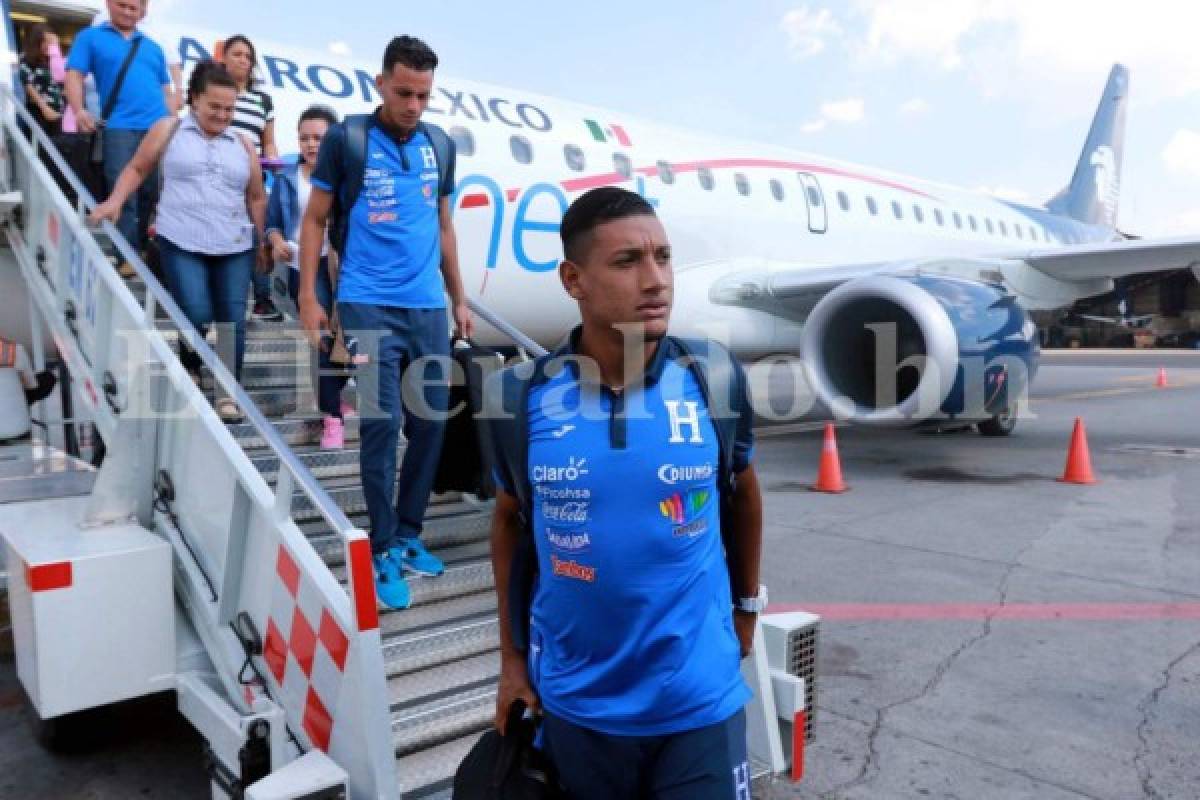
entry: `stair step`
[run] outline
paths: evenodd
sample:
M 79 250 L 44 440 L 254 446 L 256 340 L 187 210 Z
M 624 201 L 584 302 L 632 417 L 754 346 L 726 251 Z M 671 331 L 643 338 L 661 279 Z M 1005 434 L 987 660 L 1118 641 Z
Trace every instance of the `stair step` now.
M 398 758 L 397 771 L 401 791 L 405 800 L 451 800 L 453 777 L 458 767 L 482 735 L 480 730 L 425 750 Z
M 438 628 L 454 621 L 489 613 L 494 616 L 497 611 L 497 597 L 493 590 L 459 595 L 413 607 L 402 612 L 386 614 L 380 618 L 380 630 L 385 642 L 393 636 Z
M 482 685 L 469 685 L 448 695 L 396 711 L 392 715 L 393 740 L 397 756 L 403 756 L 474 733 L 484 731 L 494 720 L 496 689 L 496 673 L 483 679 Z M 496 670 L 500 666 L 496 658 Z
M 488 542 L 483 541 L 441 549 L 438 554 L 443 560 L 446 568 L 442 576 L 427 576 L 409 572 L 405 576 L 408 582 L 413 599 L 413 606 L 417 605 L 418 587 L 422 587 L 420 592 L 435 593 L 423 602 L 466 593 L 468 591 L 453 591 L 449 594 L 436 592 L 435 588 L 425 587 L 428 582 L 438 583 L 455 584 L 459 577 L 469 575 L 467 586 L 475 586 L 479 576 L 474 573 L 485 568 L 489 578 L 491 573 Z M 346 583 L 346 569 L 344 565 L 331 567 L 332 574 L 341 582 Z M 461 570 L 471 570 L 471 572 L 461 572 Z
M 435 515 L 427 518 L 421 539 L 430 550 L 438 552 L 444 548 L 483 541 L 488 538 L 490 526 L 490 512 L 485 509 L 464 513 Z M 332 566 L 344 563 L 344 552 L 340 537 L 331 530 L 322 517 L 299 524 L 300 529 L 308 535 L 310 542 L 327 564 Z M 364 512 L 350 516 L 351 523 L 363 530 L 369 530 L 369 519 Z
M 288 445 L 294 448 L 308 444 L 318 444 L 321 430 L 321 416 L 315 413 L 305 416 L 300 415 L 272 421 L 273 426 Z M 248 450 L 266 447 L 265 441 L 255 428 L 247 422 L 226 426 L 242 448 Z M 359 438 L 359 419 L 356 415 L 345 419 L 345 437 L 347 442 L 356 442 Z
M 417 671 L 486 653 L 496 653 L 500 643 L 498 619 L 494 613 L 486 613 L 475 618 L 463 620 L 456 620 L 440 627 L 389 638 L 383 645 L 385 665 L 389 676 L 419 679 L 424 672 L 414 676 L 409 674 Z
M 501 662 L 499 650 L 491 650 L 428 668 L 418 673 L 390 676 L 388 680 L 389 704 L 394 716 L 401 715 L 420 709 L 429 709 L 440 703 L 455 703 L 463 691 L 472 691 L 466 687 L 494 689 L 499 677 Z
M 367 509 L 361 485 L 357 477 L 351 478 L 328 478 L 321 482 L 333 501 L 348 515 L 366 512 Z M 472 504 L 462 501 L 453 502 L 432 498 L 426 516 L 432 516 L 460 511 L 480 510 L 487 507 L 482 504 Z M 298 492 L 292 503 L 292 519 L 297 522 L 320 518 L 319 512 L 315 510 L 307 496 Z
M 338 450 L 322 450 L 309 444 L 302 447 L 293 447 L 293 451 L 298 458 L 313 475 L 320 480 L 330 478 L 359 476 L 360 464 L 360 451 L 356 448 L 345 448 Z M 255 467 L 272 486 L 277 478 L 280 458 L 268 449 L 247 450 L 247 453 Z

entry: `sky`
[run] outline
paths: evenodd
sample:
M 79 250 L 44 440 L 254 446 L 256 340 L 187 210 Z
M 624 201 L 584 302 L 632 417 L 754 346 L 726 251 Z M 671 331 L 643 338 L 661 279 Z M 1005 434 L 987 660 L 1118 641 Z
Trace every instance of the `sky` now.
M 325 53 L 376 61 L 390 36 L 406 32 L 424 38 L 439 54 L 442 74 L 581 101 L 676 126 L 789 147 L 995 194 L 1005 199 L 1040 205 L 1068 182 L 1110 68 L 1118 60 L 1132 71 L 1119 227 L 1139 236 L 1200 232 L 1200 4 L 1179 0 L 876 0 L 797 2 L 785 0 L 611 0 L 601 3 L 368 0 L 151 0 L 151 14 L 174 22 L 190 20 L 209 29 L 244 30 Z

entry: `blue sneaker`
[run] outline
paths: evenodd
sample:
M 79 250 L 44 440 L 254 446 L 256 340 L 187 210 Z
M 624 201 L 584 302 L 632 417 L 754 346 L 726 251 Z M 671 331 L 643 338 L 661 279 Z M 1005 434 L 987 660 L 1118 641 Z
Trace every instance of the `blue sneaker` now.
M 428 551 L 419 539 L 415 538 L 399 539 L 400 544 L 390 549 L 389 552 L 393 559 L 401 563 L 406 570 L 419 574 L 429 576 L 438 576 L 444 573 L 444 563 Z
M 410 592 L 407 582 L 403 576 L 399 562 L 393 558 L 390 552 L 373 555 L 376 594 L 379 602 L 383 607 L 393 610 L 407 609 L 411 603 Z

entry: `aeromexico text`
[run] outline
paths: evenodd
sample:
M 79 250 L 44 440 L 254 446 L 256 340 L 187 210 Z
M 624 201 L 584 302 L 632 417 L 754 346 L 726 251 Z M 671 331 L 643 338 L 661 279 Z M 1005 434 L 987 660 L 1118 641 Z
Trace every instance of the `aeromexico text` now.
M 375 74 L 357 68 L 352 73 L 330 65 L 316 63 L 305 65 L 281 56 L 264 55 L 261 60 L 264 80 L 276 89 L 321 94 L 332 99 L 356 98 L 367 104 L 379 103 L 381 99 L 375 84 Z M 495 96 L 483 96 L 443 86 L 436 86 L 426 113 L 468 121 L 489 123 L 496 122 L 515 129 L 549 132 L 554 129 L 551 117 L 543 109 L 532 103 Z M 182 37 L 179 42 L 180 56 L 186 71 L 188 64 L 211 58 L 209 51 L 194 38 Z

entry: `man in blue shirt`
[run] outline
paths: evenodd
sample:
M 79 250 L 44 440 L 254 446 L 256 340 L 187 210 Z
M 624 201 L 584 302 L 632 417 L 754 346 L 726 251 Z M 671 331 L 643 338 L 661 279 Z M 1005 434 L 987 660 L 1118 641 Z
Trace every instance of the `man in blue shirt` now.
M 765 592 L 760 592 L 761 500 L 751 460 L 753 440 L 744 374 L 723 348 L 712 345 L 709 353 L 731 361 L 733 402 L 726 408 L 687 362 L 685 344 L 667 336 L 673 286 L 670 244 L 651 206 L 633 192 L 609 186 L 583 194 L 565 213 L 560 230 L 566 259 L 559 265 L 562 284 L 579 305 L 582 323 L 558 352 L 538 362 L 527 387 L 526 422 L 495 429 L 503 449 L 505 431 L 526 431 L 525 475 L 518 474 L 520 459 L 497 458 L 498 493 L 492 527 L 493 565 L 499 594 L 502 662 L 496 721 L 501 730 L 511 703 L 519 698 L 544 714 L 544 743 L 571 798 L 578 800 L 652 797 L 701 800 L 750 797 L 743 707 L 751 695 L 740 675 L 740 657 L 748 652 Z M 531 535 L 536 552 L 536 574 L 527 632 L 518 630 L 509 591 L 524 540 Z M 716 415 L 734 413 L 732 456 L 725 463 Z M 725 470 L 737 479 L 724 497 L 720 478 Z
M 440 575 L 444 565 L 418 539 L 441 452 L 449 381 L 449 334 L 445 295 L 449 293 L 456 333 L 469 338 L 473 324 L 461 278 L 449 200 L 454 188 L 454 152 L 451 146 L 441 164 L 430 136 L 446 134 L 420 121 L 429 100 L 437 57 L 423 41 L 402 35 L 389 43 L 376 84 L 383 102 L 368 121 L 361 176 L 346 175 L 350 119 L 332 128 L 323 139 L 301 230 L 299 306 L 302 325 L 318 347 L 328 321 L 314 291 L 322 241 L 336 196 L 346 208 L 337 285 L 337 309 L 341 326 L 356 336 L 366 363 L 356 372 L 360 403 L 360 460 L 363 489 L 370 519 L 377 597 L 388 608 L 405 608 L 411 602 L 403 571 Z M 401 425 L 407 439 L 397 487 L 396 453 Z M 361 189 L 353 202 L 346 199 L 354 177 L 361 177 Z
M 67 100 L 76 117 L 79 132 L 90 134 L 100 125 L 104 126 L 103 170 L 110 189 L 133 156 L 150 127 L 168 113 L 168 104 L 173 102 L 173 90 L 164 54 L 160 46 L 136 28 L 145 11 L 145 0 L 107 0 L 109 21 L 80 31 L 71 48 L 67 62 L 66 88 Z M 143 246 L 150 218 L 157 200 L 159 181 L 157 167 L 123 206 L 117 228 L 136 251 Z M 84 80 L 88 73 L 94 75 L 102 109 L 108 104 L 114 89 L 118 89 L 111 114 L 107 120 L 99 120 L 85 107 Z M 140 43 L 121 85 L 116 86 L 121 66 L 136 41 Z

